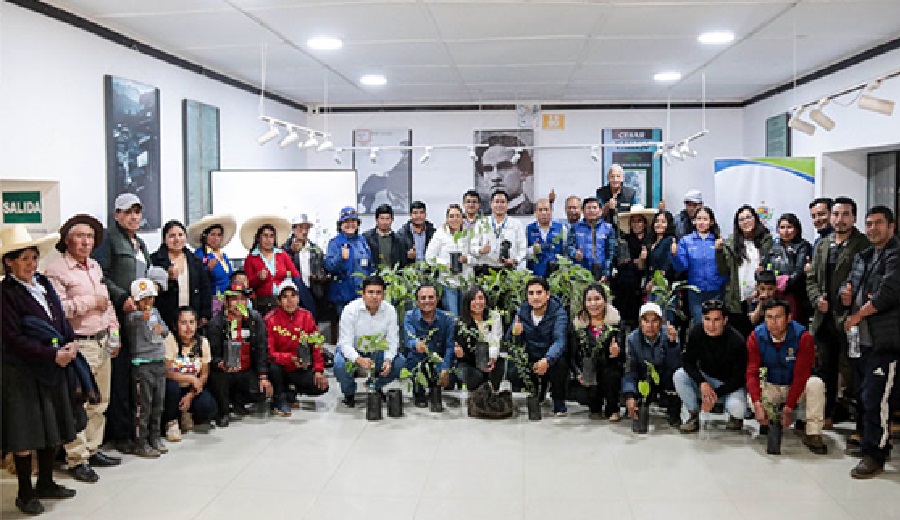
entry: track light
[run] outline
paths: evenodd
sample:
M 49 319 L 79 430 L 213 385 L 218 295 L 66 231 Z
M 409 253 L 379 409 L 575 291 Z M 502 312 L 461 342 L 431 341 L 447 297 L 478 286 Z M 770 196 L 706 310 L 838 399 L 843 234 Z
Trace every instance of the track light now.
M 661 146 L 657 146 L 656 150 L 654 153 L 654 158 L 659 158 L 665 155 L 666 149 L 664 146 L 660 145 Z
M 476 161 L 477 156 L 475 147 L 469 147 L 468 150 L 470 159 L 474 161 L 475 159 Z
M 875 97 L 870 94 L 879 87 L 880 87 L 883 80 L 879 79 L 868 86 L 863 94 L 859 97 L 858 107 L 867 110 L 879 113 L 884 115 L 891 116 L 893 112 L 895 104 L 893 101 Z
M 835 126 L 835 121 L 825 114 L 822 110 L 824 106 L 828 104 L 829 100 L 828 98 L 823 98 L 809 114 L 811 120 L 827 131 L 831 131 Z
M 270 129 L 264 134 L 258 138 L 259 145 L 263 145 L 279 136 L 280 134 L 274 123 L 270 123 Z
M 667 166 L 672 164 L 672 160 L 669 154 L 664 152 L 662 156 Z
M 375 147 L 370 150 L 369 159 L 372 164 L 375 164 L 377 160 L 377 156 L 378 154 L 379 148 Z
M 815 133 L 816 127 L 812 124 L 801 119 L 800 118 L 806 108 L 801 106 L 789 120 L 788 125 L 791 128 L 799 131 L 811 136 Z
M 512 156 L 511 161 L 514 165 L 515 164 L 520 160 L 521 156 L 522 149 L 520 148 L 516 148 L 513 157 Z
M 313 148 L 318 147 L 319 143 L 316 137 L 316 134 L 311 132 L 308 138 L 302 145 L 302 147 L 307 148 Z
M 599 152 L 599 148 L 597 147 L 592 147 L 591 150 L 591 158 L 594 162 L 598 162 L 600 161 Z
M 294 142 L 299 140 L 300 138 L 299 134 L 294 127 L 290 127 L 289 126 L 290 130 L 287 136 L 279 142 L 279 147 L 284 148 Z
M 317 147 L 316 151 L 321 152 L 329 150 L 333 148 L 334 144 L 327 136 L 323 136 L 323 142 Z
M 429 160 L 431 156 L 431 152 L 433 148 L 429 146 L 425 148 L 424 154 L 420 157 L 419 161 L 421 165 L 425 163 Z
M 678 152 L 683 158 L 690 157 L 692 158 L 697 156 L 697 152 L 691 149 L 687 141 L 682 141 L 678 147 Z
M 672 147 L 669 151 L 669 156 L 684 162 L 685 158 L 683 154 L 679 149 L 679 147 Z

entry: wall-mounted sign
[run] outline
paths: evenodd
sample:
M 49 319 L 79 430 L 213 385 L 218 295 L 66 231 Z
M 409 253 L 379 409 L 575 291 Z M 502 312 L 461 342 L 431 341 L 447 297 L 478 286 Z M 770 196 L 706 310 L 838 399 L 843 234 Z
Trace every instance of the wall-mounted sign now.
M 789 157 L 791 154 L 791 133 L 788 124 L 790 116 L 787 112 L 766 119 L 766 157 Z
M 542 113 L 542 130 L 565 130 L 565 114 Z
M 603 151 L 603 170 L 601 174 L 602 184 L 607 184 L 606 174 L 611 164 L 619 164 L 623 169 L 625 177 L 625 184 L 636 189 L 638 201 L 646 207 L 655 207 L 660 201 L 662 194 L 662 162 L 660 157 L 654 157 L 656 146 L 649 145 L 636 147 L 626 147 L 604 146 Z M 614 144 L 653 142 L 659 142 L 663 139 L 661 129 L 655 129 L 603 129 L 602 134 L 602 141 L 603 145 Z
M 42 223 L 43 219 L 41 191 L 3 191 L 2 196 L 3 220 L 4 224 L 38 224 Z

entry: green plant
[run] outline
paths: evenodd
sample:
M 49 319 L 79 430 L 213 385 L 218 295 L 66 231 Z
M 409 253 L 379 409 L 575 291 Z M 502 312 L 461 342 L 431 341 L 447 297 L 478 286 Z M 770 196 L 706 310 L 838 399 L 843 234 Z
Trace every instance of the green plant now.
M 765 392 L 761 392 L 760 398 L 769 421 L 775 423 L 780 423 L 781 417 L 781 407 L 776 405 L 772 401 L 768 399 Z M 767 373 L 768 369 L 765 367 L 760 367 L 759 371 L 759 375 L 761 386 L 763 389 L 767 380 Z
M 476 278 L 476 283 L 485 291 L 489 306 L 498 310 L 505 316 L 512 316 L 526 299 L 526 282 L 534 275 L 529 271 L 506 269 L 490 269 L 488 273 Z
M 686 281 L 670 282 L 666 277 L 663 271 L 656 269 L 651 279 L 651 295 L 656 297 L 657 301 L 661 306 L 665 316 L 671 311 L 682 319 L 686 318 L 684 312 L 677 308 L 678 293 L 683 290 L 688 290 L 699 293 L 700 289 L 693 285 L 688 284 Z
M 654 385 L 658 385 L 660 380 L 659 374 L 654 365 L 648 361 L 644 361 L 647 367 L 646 378 L 638 381 L 638 392 L 642 395 L 644 404 L 646 404 L 651 388 L 651 380 Z
M 387 351 L 389 348 L 388 342 L 384 334 L 361 335 L 357 340 L 357 351 L 361 354 L 370 354 Z M 378 367 L 374 366 L 367 370 L 367 385 L 371 386 L 374 382 L 374 375 Z M 359 365 L 352 361 L 347 360 L 345 363 L 345 371 L 350 374 L 354 373 Z
M 579 352 L 585 357 L 593 358 L 598 355 L 603 348 L 605 343 L 610 337 L 618 332 L 618 327 L 610 325 L 605 325 L 599 335 L 596 338 L 587 327 L 577 327 L 575 331 L 577 340 L 579 345 Z
M 523 382 L 524 389 L 529 396 L 536 397 L 538 389 L 532 378 L 533 368 L 528 356 L 523 338 L 514 336 L 508 347 L 509 356 L 517 370 L 519 376 Z
M 249 313 L 246 304 L 237 304 L 236 307 L 240 314 L 245 318 L 249 316 Z M 236 332 L 238 325 L 238 318 L 232 318 L 229 322 L 229 329 L 232 334 Z
M 529 255 L 529 259 L 537 263 L 538 257 L 544 250 L 548 248 L 547 246 L 551 245 L 555 246 L 560 244 L 563 238 L 562 235 L 555 235 L 550 241 L 546 242 L 535 242 L 530 249 Z
M 595 281 L 591 271 L 574 262 L 570 259 L 562 255 L 557 255 L 558 268 L 547 278 L 551 294 L 558 296 L 565 307 L 574 315 L 581 311 L 581 301 L 580 297 L 586 287 Z M 606 294 L 610 294 L 608 287 L 604 287 Z

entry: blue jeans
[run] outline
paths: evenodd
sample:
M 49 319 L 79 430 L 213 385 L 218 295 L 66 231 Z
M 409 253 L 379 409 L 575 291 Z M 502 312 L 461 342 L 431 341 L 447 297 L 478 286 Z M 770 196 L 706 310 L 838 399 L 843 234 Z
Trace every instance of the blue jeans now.
M 443 286 L 443 290 L 441 300 L 442 308 L 455 316 L 460 316 L 460 306 L 462 293 L 460 289 L 453 288 L 448 286 Z
M 687 409 L 692 415 L 700 412 L 699 398 L 700 394 L 699 386 L 682 367 L 673 374 L 673 382 L 677 393 Z M 718 402 L 724 402 L 725 409 L 731 417 L 741 419 L 745 417 L 747 404 L 746 391 L 744 387 L 723 396 L 718 394 Z M 722 385 L 721 381 L 709 376 L 701 371 L 704 378 L 714 389 Z
M 686 291 L 689 311 L 689 315 L 692 320 L 694 325 L 702 324 L 702 302 L 712 299 L 722 299 L 722 290 L 710 290 L 708 291 L 702 291 L 698 293 L 693 291 Z
M 213 418 L 217 415 L 217 404 L 210 391 L 205 389 L 195 396 L 192 401 L 188 412 L 192 414 L 195 424 L 202 424 Z M 164 423 L 169 421 L 178 419 L 181 413 L 178 409 L 179 400 L 190 390 L 190 387 L 180 387 L 179 384 L 172 380 L 166 380 L 164 408 L 163 409 L 163 419 Z
M 357 386 L 353 372 L 347 372 L 345 366 L 346 360 L 340 349 L 337 349 L 334 356 L 334 374 L 340 386 L 342 393 L 346 395 L 355 393 Z M 398 378 L 401 370 L 405 366 L 406 361 L 403 355 L 398 354 L 393 359 L 391 363 L 391 370 L 387 377 L 377 376 L 375 383 L 375 388 L 380 389 L 392 381 Z M 378 352 L 374 358 L 377 372 L 379 372 L 384 360 L 384 352 Z

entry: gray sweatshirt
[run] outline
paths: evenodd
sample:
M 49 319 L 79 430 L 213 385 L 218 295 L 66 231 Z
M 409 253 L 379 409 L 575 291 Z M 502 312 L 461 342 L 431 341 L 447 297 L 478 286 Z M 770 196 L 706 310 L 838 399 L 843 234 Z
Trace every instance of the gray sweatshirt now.
M 128 314 L 126 322 L 126 332 L 131 342 L 131 348 L 132 358 L 163 360 L 165 356 L 165 346 L 162 340 L 170 333 L 156 308 L 151 308 L 151 316 L 149 321 L 144 321 L 143 316 L 143 311 L 133 311 Z M 150 324 L 159 323 L 163 329 L 163 333 L 158 341 L 154 341 L 155 334 L 151 331 Z

